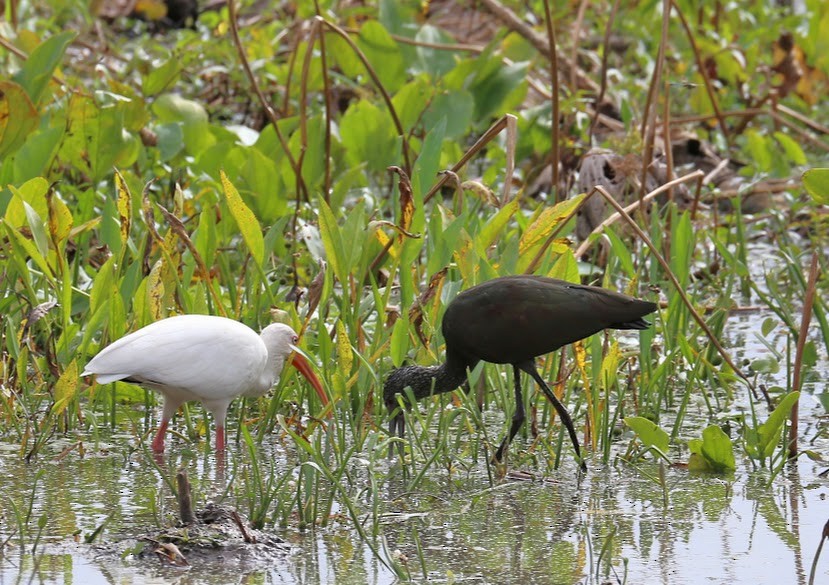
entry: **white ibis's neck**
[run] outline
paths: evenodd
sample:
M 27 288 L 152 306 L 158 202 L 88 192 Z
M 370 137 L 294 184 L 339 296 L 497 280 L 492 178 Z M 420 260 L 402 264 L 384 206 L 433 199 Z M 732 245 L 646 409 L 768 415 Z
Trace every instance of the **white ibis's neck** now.
M 284 366 L 284 358 L 280 356 L 269 353 L 267 361 L 260 378 L 258 386 L 262 392 L 268 391 L 276 382 Z

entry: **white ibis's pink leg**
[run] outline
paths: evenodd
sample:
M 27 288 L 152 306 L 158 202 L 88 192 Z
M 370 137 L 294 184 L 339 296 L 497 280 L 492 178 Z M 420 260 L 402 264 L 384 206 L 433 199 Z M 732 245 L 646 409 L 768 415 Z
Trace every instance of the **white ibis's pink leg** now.
M 223 452 L 225 449 L 225 434 L 223 425 L 217 425 L 216 436 L 216 452 Z
M 161 422 L 157 432 L 152 442 L 152 448 L 153 452 L 158 453 L 164 453 L 164 441 L 169 422 L 169 418 L 163 418 Z

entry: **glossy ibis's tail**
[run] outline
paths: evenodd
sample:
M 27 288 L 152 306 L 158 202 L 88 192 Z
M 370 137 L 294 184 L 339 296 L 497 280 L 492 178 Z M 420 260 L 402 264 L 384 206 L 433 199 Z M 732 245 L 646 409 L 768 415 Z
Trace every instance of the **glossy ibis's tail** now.
M 612 329 L 623 330 L 642 330 L 646 329 L 650 327 L 650 323 L 641 318 L 635 320 L 619 323 L 615 323 L 608 326 L 608 328 Z

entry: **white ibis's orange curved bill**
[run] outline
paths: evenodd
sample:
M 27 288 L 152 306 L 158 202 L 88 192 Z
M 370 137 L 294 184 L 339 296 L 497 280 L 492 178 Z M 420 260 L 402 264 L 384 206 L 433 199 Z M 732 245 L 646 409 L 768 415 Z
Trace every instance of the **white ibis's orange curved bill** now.
M 294 352 L 291 359 L 291 363 L 309 382 L 314 387 L 324 407 L 329 404 L 329 399 L 319 379 L 313 371 L 309 362 L 305 357 L 301 355 L 295 346 L 291 346 Z

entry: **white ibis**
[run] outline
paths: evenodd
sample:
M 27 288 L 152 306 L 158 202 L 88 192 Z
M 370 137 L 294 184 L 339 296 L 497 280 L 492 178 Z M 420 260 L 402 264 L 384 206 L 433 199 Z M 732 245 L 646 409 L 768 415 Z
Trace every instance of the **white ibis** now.
M 87 365 L 82 375 L 95 374 L 99 383 L 105 384 L 120 380 L 137 384 L 161 392 L 164 397 L 162 420 L 152 444 L 153 452 L 164 452 L 164 438 L 170 419 L 184 402 L 199 400 L 214 417 L 216 424 L 216 450 L 223 453 L 225 442 L 224 427 L 228 406 L 236 396 L 260 396 L 266 393 L 277 380 L 287 358 L 293 353 L 291 362 L 312 384 L 324 405 L 328 404 L 327 395 L 306 359 L 294 352 L 299 338 L 291 327 L 277 323 L 265 327 L 259 335 L 242 323 L 222 317 L 202 315 L 180 315 L 155 322 L 119 339 L 98 353 Z
M 405 421 L 396 397 L 410 387 L 415 399 L 454 390 L 467 381 L 467 371 L 481 361 L 513 365 L 516 405 L 509 432 L 500 445 L 494 459 L 500 462 L 509 444 L 520 428 L 525 418 L 519 371 L 527 372 L 537 383 L 558 412 L 568 431 L 582 469 L 586 469 L 570 414 L 539 375 L 535 365 L 535 358 L 605 329 L 645 329 L 650 325 L 641 318 L 657 309 L 656 304 L 597 287 L 576 285 L 562 280 L 529 275 L 496 278 L 461 292 L 448 306 L 442 319 L 442 331 L 446 346 L 446 361 L 443 365 L 427 367 L 412 365 L 395 369 L 385 381 L 384 399 L 391 416 L 389 434 L 403 438 Z

